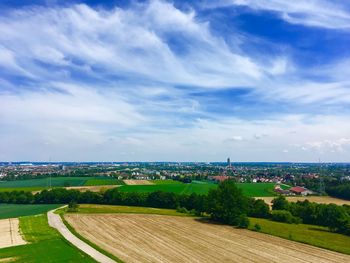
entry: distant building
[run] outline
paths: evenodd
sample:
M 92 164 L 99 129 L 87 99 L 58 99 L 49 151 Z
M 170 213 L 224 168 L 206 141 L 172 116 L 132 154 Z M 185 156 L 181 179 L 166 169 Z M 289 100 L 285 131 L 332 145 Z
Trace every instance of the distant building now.
M 209 179 L 219 183 L 220 182 L 222 182 L 228 179 L 230 179 L 230 177 L 228 176 L 223 175 L 219 176 L 210 176 Z
M 314 192 L 306 188 L 298 186 L 296 186 L 291 188 L 290 187 L 289 191 L 295 194 L 300 195 L 306 196 L 307 195 L 314 194 Z
M 231 163 L 230 158 L 227 158 L 227 166 L 230 167 L 231 167 Z

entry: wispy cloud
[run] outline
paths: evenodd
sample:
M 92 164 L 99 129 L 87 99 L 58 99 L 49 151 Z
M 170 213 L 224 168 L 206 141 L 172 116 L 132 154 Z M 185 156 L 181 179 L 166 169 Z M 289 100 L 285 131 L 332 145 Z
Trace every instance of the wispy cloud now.
M 265 52 L 249 52 L 245 44 L 254 45 L 248 38 L 227 38 L 212 27 L 210 19 L 205 19 L 198 14 L 202 9 L 191 8 L 182 11 L 171 2 L 156 0 L 143 3 L 134 2 L 125 8 L 94 8 L 84 4 L 73 5 L 33 6 L 8 9 L 0 15 L 0 160 L 29 159 L 44 160 L 50 156 L 58 160 L 128 160 L 216 160 L 232 155 L 238 160 L 283 160 L 280 153 L 287 149 L 289 157 L 299 158 L 304 151 L 299 147 L 290 148 L 290 144 L 306 146 L 311 141 L 334 141 L 346 137 L 350 130 L 347 112 L 332 111 L 333 107 L 345 107 L 350 103 L 349 76 L 343 73 L 348 62 L 348 58 L 309 68 L 299 67 L 291 49 L 282 49 L 278 54 Z M 312 8 L 318 1 L 307 3 L 303 1 L 294 5 L 282 2 L 272 1 L 263 6 L 255 1 L 231 1 L 226 4 L 249 6 L 255 10 L 262 9 L 277 12 L 285 20 L 284 13 L 294 18 L 305 19 L 299 23 L 322 26 L 333 15 L 333 24 L 327 28 L 345 28 L 347 19 L 345 10 L 337 14 L 337 5 L 330 5 L 326 13 L 324 5 L 318 6 L 319 16 Z M 306 155 L 307 160 L 314 160 L 312 155 Z M 330 154 L 329 158 L 342 158 Z M 239 35 L 238 29 L 232 30 Z
M 350 29 L 350 12 L 346 10 L 346 4 L 342 1 L 316 0 L 303 0 L 295 1 L 273 0 L 264 1 L 254 0 L 222 0 L 220 1 L 206 1 L 206 7 L 208 8 L 230 6 L 245 6 L 254 10 L 261 10 L 270 11 L 278 13 L 281 19 L 293 24 L 299 24 L 307 26 L 320 27 L 332 29 Z

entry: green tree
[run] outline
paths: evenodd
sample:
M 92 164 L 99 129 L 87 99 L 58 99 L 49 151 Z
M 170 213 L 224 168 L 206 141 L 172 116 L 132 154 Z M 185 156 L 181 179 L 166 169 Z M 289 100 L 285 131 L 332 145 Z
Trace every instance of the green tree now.
M 284 196 L 281 195 L 276 198 L 272 200 L 272 209 L 275 210 L 288 210 L 288 202 Z
M 244 223 L 244 219 L 248 211 L 248 198 L 243 195 L 242 191 L 238 188 L 234 182 L 230 180 L 226 180 L 219 185 L 217 189 L 213 189 L 208 193 L 207 200 L 207 207 L 206 212 L 210 215 L 213 220 L 221 222 L 226 224 L 233 225 L 247 226 L 246 221 Z

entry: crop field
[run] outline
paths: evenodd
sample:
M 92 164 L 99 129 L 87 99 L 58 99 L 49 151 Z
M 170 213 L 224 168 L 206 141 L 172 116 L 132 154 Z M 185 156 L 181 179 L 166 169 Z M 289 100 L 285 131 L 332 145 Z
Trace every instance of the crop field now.
M 153 181 L 149 180 L 134 180 L 128 179 L 130 180 L 123 180 L 126 185 L 153 185 Z
M 126 262 L 244 262 L 313 262 L 317 263 L 330 262 L 350 262 L 350 256 L 300 243 L 264 234 L 217 224 L 210 224 L 192 217 L 130 214 L 66 214 L 65 217 L 69 224 L 81 235 L 103 249 Z
M 120 187 L 120 191 L 129 192 L 147 192 L 160 191 L 171 192 L 179 194 L 189 194 L 193 193 L 202 194 L 207 194 L 210 189 L 215 189 L 217 186 L 217 184 L 210 182 L 194 181 L 188 184 L 183 183 L 174 181 L 167 180 L 164 182 L 157 180 L 154 185 L 126 185 Z M 273 187 L 274 189 L 274 183 L 238 183 L 237 186 L 242 189 L 243 193 L 247 196 L 251 197 L 258 196 L 274 196 Z M 168 184 L 165 182 L 169 182 Z
M 345 204 L 350 205 L 350 201 L 349 200 L 345 200 L 333 197 L 325 196 L 305 196 L 307 197 L 299 196 L 290 196 L 285 198 L 290 202 L 294 202 L 308 200 L 311 202 L 314 202 L 324 204 L 329 204 L 331 203 L 339 205 L 343 205 Z M 257 197 L 260 199 L 264 200 L 267 204 L 272 205 L 272 201 L 274 197 Z
M 55 230 L 48 225 L 46 215 L 42 215 L 38 216 L 20 217 L 20 228 L 24 238 L 29 244 L 19 246 L 4 248 L 0 249 L 0 262 L 95 262 L 94 260 L 76 248 L 72 246 Z
M 39 191 L 49 187 L 50 185 L 53 187 L 76 186 L 82 186 L 87 185 L 85 186 L 106 185 L 120 185 L 125 184 L 121 181 L 113 178 L 107 177 L 53 177 L 51 178 L 44 178 L 23 180 L 7 181 L 0 181 L 0 191 L 11 191 L 15 190 L 34 191 Z
M 0 219 L 8 218 L 12 218 L 24 216 L 35 215 L 45 213 L 50 210 L 57 208 L 58 207 L 62 205 L 52 204 L 4 204 L 0 204 Z

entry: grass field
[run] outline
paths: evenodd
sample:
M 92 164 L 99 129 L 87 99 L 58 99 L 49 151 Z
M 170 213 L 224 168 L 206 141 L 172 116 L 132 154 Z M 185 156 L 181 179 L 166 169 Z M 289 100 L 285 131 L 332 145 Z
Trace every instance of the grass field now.
M 327 228 L 318 226 L 302 224 L 289 224 L 276 222 L 265 219 L 250 218 L 250 229 L 253 229 L 255 224 L 258 224 L 262 227 L 260 232 L 296 241 L 339 252 L 347 254 L 350 254 L 350 236 L 334 233 L 330 232 Z
M 121 180 L 117 180 L 113 178 L 110 178 L 106 179 L 91 179 L 87 180 L 84 184 L 84 186 L 91 186 L 108 185 L 124 185 L 125 183 Z
M 76 186 L 84 186 L 107 185 L 121 185 L 125 184 L 121 181 L 113 178 L 107 177 L 54 177 L 50 178 L 44 178 L 23 180 L 7 181 L 0 181 L 0 192 L 17 190 L 20 191 L 39 191 L 47 188 L 51 185 L 53 187 Z
M 209 190 L 217 187 L 217 185 L 212 183 L 203 183 L 193 182 L 189 184 L 177 183 L 164 184 L 146 185 L 126 185 L 119 187 L 120 191 L 127 192 L 151 192 L 158 191 L 171 192 L 179 194 L 189 194 L 193 193 L 202 194 L 206 194 Z
M 75 262 L 96 262 L 76 248 L 72 246 L 55 230 L 49 227 L 46 215 L 41 215 L 39 216 L 29 216 L 20 218 L 20 227 L 26 241 L 31 243 L 25 245 L 14 247 L 0 249 L 0 262 Z
M 193 193 L 202 194 L 206 194 L 211 189 L 215 189 L 218 185 L 210 182 L 194 181 L 188 184 L 183 183 L 169 180 L 157 180 L 152 182 L 156 183 L 153 185 L 126 185 L 119 187 L 120 191 L 127 192 L 147 192 L 160 191 L 171 192 L 179 194 L 189 194 Z M 242 189 L 243 193 L 247 196 L 252 197 L 259 196 L 263 197 L 268 196 L 274 196 L 275 194 L 273 190 L 275 183 L 238 183 L 237 186 Z
M 52 204 L 43 205 L 39 204 L 0 204 L 0 219 L 8 218 L 12 218 L 24 216 L 35 215 L 45 213 L 50 210 L 54 209 L 62 205 Z
M 252 197 L 260 196 L 263 197 L 268 196 L 272 196 L 277 195 L 273 192 L 275 184 L 273 183 L 238 183 L 237 186 L 242 189 L 243 193 L 247 196 Z

